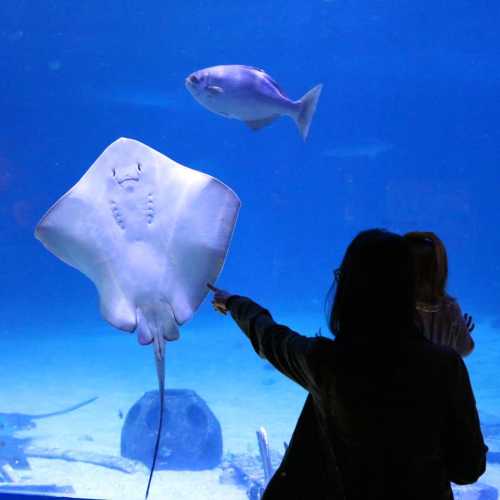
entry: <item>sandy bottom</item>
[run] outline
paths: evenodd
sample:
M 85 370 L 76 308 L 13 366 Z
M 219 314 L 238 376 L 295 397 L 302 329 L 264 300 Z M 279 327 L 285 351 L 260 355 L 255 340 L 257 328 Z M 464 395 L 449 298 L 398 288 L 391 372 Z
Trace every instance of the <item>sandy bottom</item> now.
M 89 331 L 82 331 L 76 326 L 43 327 L 40 332 L 0 331 L 0 372 L 2 383 L 0 390 L 0 411 L 35 414 L 54 411 L 96 396 L 100 397 L 97 401 L 70 414 L 38 420 L 36 428 L 19 433 L 15 436 L 33 438 L 33 445 L 43 448 L 54 448 L 119 456 L 121 429 L 124 421 L 120 417 L 146 392 L 157 388 L 152 349 L 138 346 L 134 336 L 116 332 L 102 322 Z M 255 432 L 261 425 L 267 429 L 272 447 L 282 452 L 284 442 L 288 442 L 306 395 L 303 390 L 287 380 L 255 355 L 247 340 L 226 317 L 210 316 L 209 328 L 196 319 L 182 330 L 182 339 L 167 346 L 167 387 L 195 390 L 206 401 L 221 423 L 224 442 L 224 452 L 258 454 Z M 105 499 L 140 499 L 144 496 L 148 471 L 144 466 L 132 475 L 85 463 L 31 458 L 31 471 L 20 471 L 17 476 L 22 483 L 69 485 L 74 488 L 76 497 Z M 155 473 L 150 499 L 215 499 L 242 500 L 247 497 L 243 489 L 219 482 L 220 469 L 210 471 L 192 472 L 159 471 Z M 498 382 L 498 372 L 500 364 L 500 331 L 489 328 L 487 321 L 478 325 L 476 333 L 477 350 L 467 361 L 480 410 L 500 417 L 500 388 Z M 287 321 L 297 330 L 310 334 L 318 330 L 318 318 L 292 318 Z M 500 489 L 500 465 L 491 464 L 481 481 Z M 500 451 L 496 442 L 490 448 Z

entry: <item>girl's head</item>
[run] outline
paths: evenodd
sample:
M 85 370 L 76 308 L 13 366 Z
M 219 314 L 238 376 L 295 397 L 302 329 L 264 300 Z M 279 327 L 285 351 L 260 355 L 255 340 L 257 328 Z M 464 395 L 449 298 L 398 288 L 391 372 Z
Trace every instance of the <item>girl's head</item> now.
M 347 335 L 368 338 L 376 332 L 381 333 L 387 338 L 398 336 L 405 330 L 413 330 L 415 314 L 415 285 L 413 267 L 413 262 L 408 243 L 403 237 L 381 229 L 374 229 L 360 232 L 348 247 L 340 267 L 335 273 L 335 280 L 329 293 L 331 308 L 329 314 L 329 327 L 334 335 Z
M 448 274 L 448 264 L 446 250 L 441 240 L 433 232 L 411 232 L 404 235 L 404 238 L 409 242 L 414 261 L 416 284 L 416 292 L 417 302 L 434 303 L 442 299 L 446 294 L 446 286 Z

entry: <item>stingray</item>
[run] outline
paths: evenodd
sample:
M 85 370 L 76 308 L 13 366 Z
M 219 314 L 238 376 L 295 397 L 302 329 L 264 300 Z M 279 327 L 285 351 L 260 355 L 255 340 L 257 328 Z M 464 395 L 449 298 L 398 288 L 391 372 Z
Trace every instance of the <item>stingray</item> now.
M 136 140 L 121 138 L 109 145 L 79 181 L 50 208 L 37 225 L 35 235 L 47 249 L 67 264 L 79 270 L 95 284 L 99 295 L 101 315 L 114 327 L 127 332 L 136 332 L 140 345 L 153 344 L 160 393 L 160 414 L 158 432 L 146 493 L 147 499 L 159 448 L 164 410 L 165 364 L 165 342 L 178 339 L 180 326 L 192 317 L 208 292 L 206 284 L 216 281 L 226 257 L 240 205 L 239 199 L 231 189 L 215 178 L 177 163 L 155 150 Z

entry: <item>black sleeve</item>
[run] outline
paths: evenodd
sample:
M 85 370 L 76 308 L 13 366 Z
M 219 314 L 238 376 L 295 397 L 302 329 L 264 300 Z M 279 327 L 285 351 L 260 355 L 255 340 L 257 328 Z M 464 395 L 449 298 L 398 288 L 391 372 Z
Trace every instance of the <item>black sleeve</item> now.
M 476 481 L 485 472 L 487 448 L 484 442 L 480 426 L 476 404 L 466 366 L 458 355 L 455 362 L 450 385 L 449 409 L 447 426 L 446 456 L 449 479 L 456 484 L 470 484 Z
M 254 349 L 259 356 L 268 360 L 275 368 L 310 392 L 316 391 L 317 383 L 315 374 L 316 368 L 313 359 L 313 355 L 317 343 L 315 338 L 311 338 L 300 335 L 285 326 L 275 323 L 269 312 L 248 298 L 232 295 L 227 304 L 233 318 L 240 328 L 250 340 Z

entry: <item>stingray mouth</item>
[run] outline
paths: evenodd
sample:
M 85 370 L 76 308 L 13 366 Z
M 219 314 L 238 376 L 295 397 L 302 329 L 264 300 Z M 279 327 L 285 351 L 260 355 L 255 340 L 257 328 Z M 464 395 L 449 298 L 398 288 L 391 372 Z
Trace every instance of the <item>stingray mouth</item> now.
M 118 183 L 118 184 L 123 185 L 121 184 L 133 181 L 131 182 L 137 182 L 139 181 L 139 177 L 138 177 L 126 176 L 128 177 L 118 178 L 116 179 Z
M 112 169 L 112 174 L 117 183 L 120 185 L 131 182 L 137 182 L 140 180 L 140 176 L 142 172 L 142 166 L 140 162 L 138 162 L 124 168 L 119 169 L 115 168 Z

